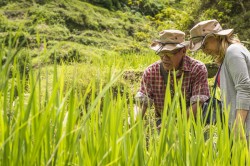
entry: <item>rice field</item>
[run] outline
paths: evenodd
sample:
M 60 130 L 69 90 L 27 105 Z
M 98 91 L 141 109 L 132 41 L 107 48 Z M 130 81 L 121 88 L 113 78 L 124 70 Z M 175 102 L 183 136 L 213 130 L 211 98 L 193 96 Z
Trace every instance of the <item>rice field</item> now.
M 127 66 L 120 68 L 122 60 L 118 60 L 118 63 L 108 63 L 105 67 L 105 79 L 94 77 L 83 92 L 79 87 L 79 80 L 77 73 L 72 78 L 69 86 L 65 86 L 66 79 L 61 67 L 54 64 L 47 75 L 41 69 L 31 69 L 26 72 L 20 73 L 17 58 L 19 49 L 11 49 L 7 52 L 1 51 L 0 72 L 1 76 L 0 87 L 0 165 L 6 166 L 29 165 L 47 166 L 52 165 L 136 165 L 191 165 L 205 165 L 249 165 L 249 152 L 246 140 L 234 139 L 227 126 L 228 117 L 227 110 L 224 124 L 219 123 L 215 125 L 205 126 L 201 123 L 200 118 L 194 119 L 192 115 L 187 121 L 185 100 L 180 91 L 180 83 L 176 82 L 177 92 L 172 100 L 167 89 L 161 130 L 156 129 L 153 113 L 153 109 L 149 109 L 145 119 L 138 117 L 134 119 L 133 107 L 134 103 L 134 95 L 128 87 L 119 87 L 116 94 L 113 88 L 122 76 Z M 197 117 L 201 115 L 199 109 Z M 8 58 L 3 61 L 4 56 Z

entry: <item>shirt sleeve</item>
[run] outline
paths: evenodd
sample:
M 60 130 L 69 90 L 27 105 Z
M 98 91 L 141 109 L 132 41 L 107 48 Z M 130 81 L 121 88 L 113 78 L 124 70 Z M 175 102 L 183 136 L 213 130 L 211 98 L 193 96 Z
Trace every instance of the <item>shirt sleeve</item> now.
M 226 63 L 226 65 L 228 69 L 234 83 L 236 92 L 236 109 L 242 109 L 249 110 L 250 106 L 250 81 L 248 69 L 246 61 L 246 58 L 239 48 L 237 50 L 236 48 L 228 52 L 227 53 L 228 59 Z
M 198 101 L 205 102 L 209 97 L 210 96 L 209 92 L 208 79 L 207 81 L 208 75 L 207 70 L 205 65 L 204 64 L 202 65 L 197 66 L 196 70 L 193 72 L 194 74 L 193 80 L 191 85 L 192 95 L 190 100 L 191 104 L 193 104 Z
M 146 69 L 143 74 L 142 79 L 140 84 L 140 88 L 135 97 L 136 100 L 140 102 L 142 102 L 146 104 L 150 104 L 151 105 L 153 101 L 152 99 L 153 99 L 152 85 L 150 81 L 150 70 L 148 69 Z

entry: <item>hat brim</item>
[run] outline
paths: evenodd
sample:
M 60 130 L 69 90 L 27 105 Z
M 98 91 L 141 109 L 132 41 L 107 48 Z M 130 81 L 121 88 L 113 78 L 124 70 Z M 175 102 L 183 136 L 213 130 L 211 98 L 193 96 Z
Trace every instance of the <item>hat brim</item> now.
M 202 42 L 203 42 L 212 34 L 220 36 L 229 36 L 233 33 L 233 29 L 225 29 L 227 30 L 222 30 L 216 33 L 212 33 L 205 36 L 206 37 L 201 40 L 201 41 L 194 43 L 191 39 L 190 42 L 190 48 L 189 46 L 190 51 L 196 51 L 201 48 L 202 44 Z
M 188 47 L 190 42 L 189 41 L 185 41 L 179 44 L 167 44 L 164 46 L 161 45 L 163 44 L 157 41 L 155 41 L 151 44 L 150 48 L 154 50 L 155 51 L 160 52 L 164 51 L 168 51 L 170 52 L 184 47 Z
M 230 36 L 233 32 L 235 30 L 231 29 L 225 29 L 227 30 L 222 30 L 216 33 L 214 33 L 215 35 L 226 36 Z
M 190 48 L 189 46 L 190 51 L 196 51 L 201 48 L 202 44 L 202 39 L 201 41 L 194 44 L 191 40 L 190 43 Z

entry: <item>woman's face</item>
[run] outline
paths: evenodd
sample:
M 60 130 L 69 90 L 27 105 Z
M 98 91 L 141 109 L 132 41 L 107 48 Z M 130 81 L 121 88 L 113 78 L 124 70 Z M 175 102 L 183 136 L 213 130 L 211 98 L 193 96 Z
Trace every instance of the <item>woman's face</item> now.
M 202 48 L 201 48 L 204 53 L 209 54 L 213 56 L 215 56 L 219 54 L 219 48 L 218 50 L 219 46 L 218 48 L 219 45 L 218 40 L 215 36 L 211 36 L 207 38 L 203 43 Z
M 177 70 L 180 66 L 182 59 L 185 54 L 185 48 L 179 49 L 177 53 L 163 52 L 158 55 L 160 56 L 163 63 L 163 66 L 165 70 L 173 70 L 173 69 Z

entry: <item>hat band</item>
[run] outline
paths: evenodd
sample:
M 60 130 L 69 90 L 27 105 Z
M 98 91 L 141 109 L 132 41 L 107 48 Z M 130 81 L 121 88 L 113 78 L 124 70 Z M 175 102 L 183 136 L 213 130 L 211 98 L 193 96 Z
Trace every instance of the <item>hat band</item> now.
M 199 38 L 203 38 L 207 35 L 203 36 L 199 36 L 191 37 L 190 40 L 192 39 Z
M 208 33 L 202 36 L 196 36 L 189 38 L 192 39 L 202 37 L 204 38 L 209 35 L 214 35 L 219 32 L 224 30 L 219 30 L 221 31 L 216 31 Z
M 156 43 L 157 42 L 165 46 L 167 44 L 179 44 L 181 43 L 175 42 L 162 42 L 158 40 L 158 42 L 156 39 Z
M 159 53 L 163 48 L 166 44 L 162 44 L 156 51 L 156 52 L 154 53 L 158 55 Z
M 183 46 L 186 46 L 184 44 L 178 43 L 168 42 L 166 43 L 158 42 L 162 44 L 161 45 L 156 51 L 155 53 L 156 55 L 160 54 L 158 53 L 161 52 L 161 51 L 165 45 L 170 44 L 179 44 Z

